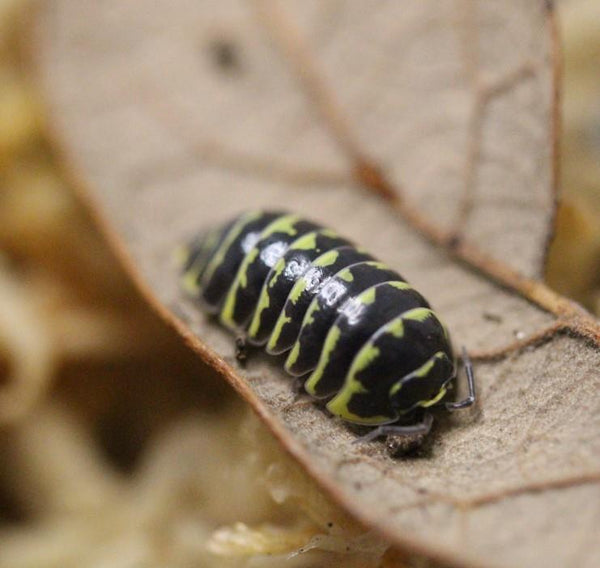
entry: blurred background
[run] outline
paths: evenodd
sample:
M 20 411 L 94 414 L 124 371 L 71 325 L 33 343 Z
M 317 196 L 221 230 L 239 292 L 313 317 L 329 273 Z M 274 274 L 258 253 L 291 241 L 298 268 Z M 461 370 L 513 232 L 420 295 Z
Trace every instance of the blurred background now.
M 291 565 L 413 565 L 417 560 L 398 558 L 377 540 L 358 541 L 352 523 L 320 497 L 278 451 L 221 380 L 195 358 L 139 298 L 61 174 L 42 128 L 39 95 L 28 81 L 20 41 L 26 25 L 27 0 L 0 0 L 0 566 L 245 566 L 252 555 L 271 554 L 273 559 L 254 560 L 251 566 L 275 565 L 308 540 L 314 544 L 315 554 L 292 557 Z M 600 0 L 566 0 L 558 3 L 564 60 L 560 188 L 562 195 L 547 271 L 547 284 L 600 315 Z M 339 553 L 350 540 L 353 544 L 351 559 Z M 330 541 L 313 540 L 325 531 Z
M 562 43 L 563 60 L 561 153 L 559 186 L 561 194 L 561 204 L 558 211 L 556 236 L 550 250 L 546 279 L 549 285 L 561 293 L 578 301 L 596 314 L 600 315 L 600 222 L 600 82 L 600 0 L 564 0 L 557 3 Z

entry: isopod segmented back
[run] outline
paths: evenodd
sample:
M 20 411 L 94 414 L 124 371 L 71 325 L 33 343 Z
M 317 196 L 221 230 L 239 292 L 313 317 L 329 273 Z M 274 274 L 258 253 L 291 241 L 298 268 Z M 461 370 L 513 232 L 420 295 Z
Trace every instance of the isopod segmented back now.
M 304 377 L 305 392 L 316 398 L 326 399 L 328 411 L 349 422 L 379 426 L 378 433 L 429 430 L 424 424 L 408 425 L 426 408 L 440 403 L 456 374 L 454 357 L 448 331 L 425 299 L 397 272 L 335 232 L 297 215 L 283 212 L 251 211 L 242 214 L 219 227 L 207 231 L 184 245 L 182 259 L 183 287 L 207 312 L 217 315 L 222 325 L 238 334 L 250 345 L 264 346 L 270 354 L 287 353 L 284 370 L 295 376 Z M 459 403 L 445 403 L 448 409 L 467 406 L 474 401 L 472 370 L 468 364 L 469 398 Z M 401 426 L 380 426 L 400 420 Z

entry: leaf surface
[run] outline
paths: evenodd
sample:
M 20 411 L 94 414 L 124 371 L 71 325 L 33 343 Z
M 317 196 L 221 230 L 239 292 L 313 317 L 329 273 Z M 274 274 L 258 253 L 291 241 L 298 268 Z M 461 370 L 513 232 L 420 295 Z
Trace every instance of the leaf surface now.
M 529 278 L 540 274 L 554 214 L 553 171 L 555 116 L 552 15 L 546 2 L 443 1 L 410 3 L 226 1 L 218 2 L 176 0 L 139 4 L 116 1 L 47 0 L 38 11 L 34 36 L 37 73 L 44 90 L 51 126 L 71 170 L 78 175 L 111 240 L 147 297 L 254 406 L 283 444 L 340 504 L 402 548 L 464 566 L 597 566 L 600 562 L 597 528 L 600 515 L 600 363 L 598 324 L 583 312 Z M 478 409 L 440 419 L 420 458 L 391 459 L 382 443 L 352 445 L 357 434 L 313 404 L 296 404 L 290 382 L 276 359 L 257 353 L 243 370 L 234 362 L 232 337 L 202 314 L 180 291 L 171 251 L 187 236 L 245 209 L 276 206 L 303 213 L 350 237 L 403 273 L 433 304 L 451 328 L 455 342 L 477 355 Z M 452 245 L 453 255 L 433 243 Z

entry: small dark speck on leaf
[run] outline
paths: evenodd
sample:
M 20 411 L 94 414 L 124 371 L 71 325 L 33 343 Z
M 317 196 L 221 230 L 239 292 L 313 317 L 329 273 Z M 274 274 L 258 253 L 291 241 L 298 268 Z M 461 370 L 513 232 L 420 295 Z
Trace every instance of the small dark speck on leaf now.
M 461 245 L 462 241 L 462 236 L 459 234 L 453 234 L 447 241 L 447 245 L 450 250 L 454 250 L 456 249 Z
M 500 315 L 490 312 L 483 312 L 482 315 L 483 319 L 484 319 L 491 322 L 498 323 L 498 324 L 503 322 L 502 318 Z
M 223 72 L 232 73 L 239 71 L 241 67 L 239 49 L 237 45 L 231 41 L 223 38 L 213 40 L 208 46 L 210 56 L 215 66 Z

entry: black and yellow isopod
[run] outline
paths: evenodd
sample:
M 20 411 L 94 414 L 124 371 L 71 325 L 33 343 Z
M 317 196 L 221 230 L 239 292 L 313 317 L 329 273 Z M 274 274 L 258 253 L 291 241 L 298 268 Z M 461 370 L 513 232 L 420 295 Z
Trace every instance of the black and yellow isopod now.
M 223 325 L 237 334 L 238 355 L 242 359 L 249 345 L 262 346 L 271 354 L 287 353 L 285 371 L 302 379 L 305 391 L 314 398 L 323 399 L 329 412 L 348 422 L 376 427 L 360 440 L 370 440 L 381 435 L 423 436 L 429 432 L 433 420 L 429 408 L 438 407 L 453 410 L 468 407 L 476 401 L 472 365 L 463 349 L 463 357 L 469 389 L 466 399 L 455 402 L 446 400 L 449 388 L 456 377 L 457 367 L 448 330 L 425 299 L 398 273 L 333 231 L 294 214 L 259 210 L 246 212 L 184 245 L 182 259 L 182 287 Z

